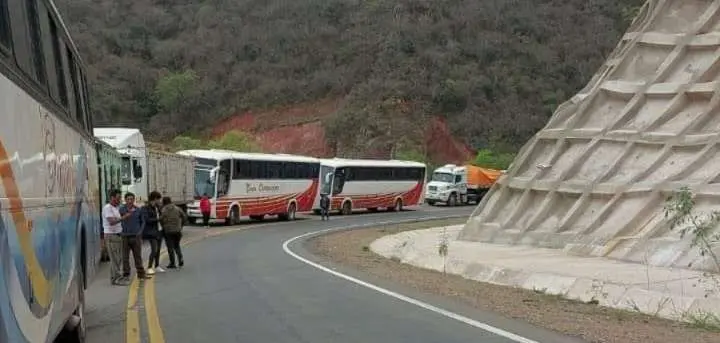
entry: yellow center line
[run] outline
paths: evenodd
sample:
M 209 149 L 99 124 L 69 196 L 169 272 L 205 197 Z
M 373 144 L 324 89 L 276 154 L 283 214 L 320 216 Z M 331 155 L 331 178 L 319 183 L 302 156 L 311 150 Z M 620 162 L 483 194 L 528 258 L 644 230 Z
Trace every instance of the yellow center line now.
M 165 343 L 164 335 L 160 320 L 158 313 L 155 292 L 154 277 L 144 281 L 144 294 L 145 312 L 147 319 L 149 337 L 150 343 Z M 137 310 L 135 306 L 139 289 L 139 283 L 135 277 L 129 291 L 126 328 L 127 336 L 127 343 L 140 343 L 139 321 Z M 209 232 L 185 241 L 180 245 L 183 247 L 207 238 L 244 230 L 248 227 L 241 227 Z M 163 249 L 160 256 L 161 261 L 168 257 L 167 249 Z M 271 223 L 258 225 L 251 226 L 254 228 L 271 225 Z
M 133 280 L 129 287 L 128 302 L 126 312 L 126 343 L 140 343 L 140 330 L 138 313 L 137 308 L 137 300 L 139 289 L 139 282 L 138 278 L 133 278 Z
M 145 309 L 148 325 L 149 338 L 151 343 L 165 343 L 162 327 L 161 327 L 156 304 L 154 278 L 146 281 L 144 289 Z

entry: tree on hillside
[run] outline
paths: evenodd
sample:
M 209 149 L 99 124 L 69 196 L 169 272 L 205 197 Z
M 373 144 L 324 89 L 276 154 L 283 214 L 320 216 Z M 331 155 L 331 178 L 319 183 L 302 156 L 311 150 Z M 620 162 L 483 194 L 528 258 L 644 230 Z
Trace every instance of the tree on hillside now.
M 93 108 L 98 125 L 128 123 L 147 126 L 150 138 L 167 138 L 204 129 L 236 111 L 289 105 L 329 98 L 345 99 L 343 108 L 327 120 L 328 138 L 349 154 L 359 156 L 368 151 L 392 151 L 403 135 L 419 141 L 416 125 L 427 121 L 427 116 L 443 116 L 455 135 L 475 147 L 502 143 L 517 149 L 545 123 L 557 105 L 585 86 L 624 31 L 641 0 L 577 0 L 555 1 L 521 0 L 378 0 L 374 1 L 338 0 L 252 1 L 248 0 L 183 2 L 167 1 L 56 0 L 88 66 Z M 389 99 L 400 99 L 414 110 L 405 113 L 400 106 L 388 106 Z
M 252 136 L 244 132 L 238 130 L 234 130 L 226 133 L 220 137 L 213 139 L 206 140 L 185 136 L 178 136 L 173 139 L 172 144 L 176 151 L 195 149 L 219 149 L 230 150 L 240 152 L 260 152 L 261 150 Z

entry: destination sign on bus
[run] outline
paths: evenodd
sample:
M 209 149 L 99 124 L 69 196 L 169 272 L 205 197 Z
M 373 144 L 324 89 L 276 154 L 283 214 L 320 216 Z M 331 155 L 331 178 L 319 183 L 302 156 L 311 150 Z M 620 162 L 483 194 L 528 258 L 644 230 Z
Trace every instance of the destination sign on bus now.
M 251 183 L 246 183 L 246 192 L 249 193 L 254 193 L 279 192 L 280 190 L 280 186 L 276 184 Z

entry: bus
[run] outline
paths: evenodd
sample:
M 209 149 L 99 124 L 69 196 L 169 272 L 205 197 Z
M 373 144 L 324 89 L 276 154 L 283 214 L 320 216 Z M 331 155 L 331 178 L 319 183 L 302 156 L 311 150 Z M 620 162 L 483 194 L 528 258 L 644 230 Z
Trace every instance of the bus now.
M 53 2 L 49 0 L 0 0 L 0 236 L 0 342 L 81 342 L 85 340 L 85 289 L 94 276 L 100 257 L 100 200 L 96 149 L 92 131 L 93 124 L 89 109 L 86 75 L 84 65 Z
M 211 201 L 211 220 L 222 220 L 228 225 L 238 224 L 241 217 L 248 217 L 254 220 L 261 220 L 268 215 L 276 215 L 282 220 L 294 220 L 297 212 L 310 212 L 318 192 L 320 161 L 315 158 L 295 155 L 277 154 L 245 153 L 223 150 L 210 149 L 212 150 L 184 150 L 176 153 L 195 157 L 195 196 L 198 200 L 205 194 Z M 199 200 L 189 205 L 187 213 L 191 223 L 202 217 L 199 207 Z
M 96 139 L 95 143 L 97 154 L 97 164 L 100 195 L 99 200 L 99 209 L 109 202 L 109 192 L 113 189 L 120 189 L 121 181 L 121 171 L 123 160 L 123 155 L 114 148 L 100 139 Z M 101 262 L 108 261 L 109 257 L 105 248 L 103 233 L 101 229 Z
M 371 211 L 376 211 L 380 208 L 384 208 L 390 211 L 400 211 L 406 206 L 413 206 L 422 204 L 424 186 L 426 178 L 426 165 L 418 162 L 394 160 L 378 160 L 333 158 L 335 159 L 322 159 L 320 169 L 321 181 L 319 194 L 313 206 L 313 212 L 319 213 L 320 194 L 325 194 L 331 197 L 331 210 L 336 210 L 345 215 L 351 214 L 354 209 L 367 209 Z

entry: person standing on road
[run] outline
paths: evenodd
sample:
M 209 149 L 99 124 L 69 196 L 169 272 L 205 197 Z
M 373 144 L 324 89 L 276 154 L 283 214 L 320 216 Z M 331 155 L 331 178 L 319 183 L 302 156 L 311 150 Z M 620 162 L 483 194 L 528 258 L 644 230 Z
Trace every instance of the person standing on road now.
M 159 262 L 160 258 L 160 253 L 163 237 L 162 227 L 159 222 L 160 218 L 160 212 L 159 207 L 162 196 L 159 192 L 154 191 L 149 194 L 149 200 L 142 209 L 142 238 L 149 243 L 151 250 L 148 262 L 147 271 L 147 275 L 152 275 L 156 272 L 164 272 L 165 270 L 161 267 Z
M 330 198 L 326 195 L 328 194 L 321 194 L 320 204 L 321 212 L 321 220 L 329 220 L 329 218 Z
M 131 272 L 130 261 L 130 253 L 132 253 L 138 279 L 146 279 L 147 276 L 143 267 L 142 256 L 142 242 L 141 238 L 142 232 L 142 218 L 140 209 L 134 205 L 135 197 L 133 193 L 129 192 L 125 194 L 125 203 L 118 210 L 123 217 L 122 224 L 122 232 L 124 244 L 123 257 L 123 276 L 129 280 Z
M 207 230 L 209 227 L 209 222 L 211 210 L 211 205 L 208 197 L 207 194 L 203 194 L 203 195 L 200 201 L 200 211 L 202 215 L 203 223 L 204 226 Z
M 107 250 L 110 261 L 110 272 L 111 284 L 116 285 L 127 285 L 129 280 L 123 277 L 121 266 L 124 253 L 124 243 L 122 235 L 123 228 L 121 222 L 130 216 L 130 213 L 123 216 L 120 213 L 118 207 L 120 205 L 121 191 L 117 189 L 114 189 L 109 192 L 109 202 L 102 208 L 102 217 L 105 246 Z
M 161 212 L 161 224 L 164 231 L 166 244 L 168 251 L 169 260 L 168 269 L 173 269 L 184 266 L 184 260 L 180 245 L 183 226 L 187 223 L 188 219 L 186 214 L 179 207 L 172 203 L 171 198 L 165 196 L 162 200 L 163 206 Z M 175 264 L 177 256 L 178 265 Z

